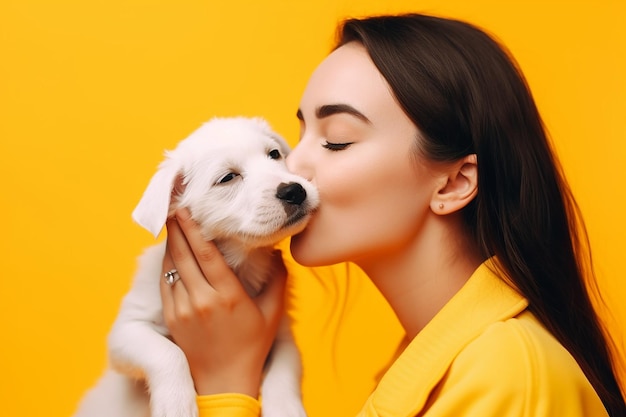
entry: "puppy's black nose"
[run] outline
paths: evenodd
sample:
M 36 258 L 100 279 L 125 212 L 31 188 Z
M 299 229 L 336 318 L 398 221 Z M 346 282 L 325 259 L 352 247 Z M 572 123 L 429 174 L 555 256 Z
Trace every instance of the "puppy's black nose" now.
M 277 188 L 276 197 L 281 200 L 287 203 L 297 205 L 301 205 L 305 200 L 307 195 L 305 189 L 298 183 L 281 183 Z

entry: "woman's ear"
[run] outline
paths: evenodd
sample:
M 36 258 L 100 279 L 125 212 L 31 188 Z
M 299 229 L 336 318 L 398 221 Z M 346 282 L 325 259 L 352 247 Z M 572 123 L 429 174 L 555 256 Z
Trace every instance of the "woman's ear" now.
M 432 197 L 430 206 L 432 211 L 437 214 L 442 215 L 449 214 L 460 210 L 472 201 L 478 192 L 478 175 L 477 158 L 475 154 L 470 154 L 449 166 L 442 177 L 441 186 L 436 189 Z

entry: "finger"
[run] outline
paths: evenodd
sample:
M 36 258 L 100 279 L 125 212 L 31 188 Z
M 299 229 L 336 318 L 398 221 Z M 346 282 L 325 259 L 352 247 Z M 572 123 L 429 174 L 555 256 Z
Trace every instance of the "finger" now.
M 182 319 L 184 320 L 189 317 L 192 311 L 189 294 L 181 278 L 172 284 L 168 284 L 163 277 L 161 280 L 160 287 L 163 304 L 163 312 L 168 328 L 176 324 L 178 320 Z M 163 276 L 165 271 L 177 270 L 176 266 L 173 262 L 167 248 L 166 249 L 163 264 Z
M 284 311 L 284 297 L 286 284 L 287 272 L 280 251 L 274 251 L 273 256 L 273 268 L 272 275 L 265 288 L 254 300 L 265 318 L 277 325 L 279 319 Z
M 208 292 L 212 290 L 210 283 L 198 265 L 194 252 L 187 238 L 176 219 L 171 219 L 166 223 L 167 231 L 167 252 L 174 266 L 177 270 L 183 285 L 191 292 Z
M 174 304 L 174 300 L 170 285 L 165 282 L 165 272 L 170 271 L 174 268 L 174 264 L 167 255 L 163 260 L 163 267 L 161 270 L 161 278 L 159 281 L 159 288 L 161 291 L 161 299 L 163 303 L 163 310 L 170 311 Z
M 189 210 L 185 209 L 176 210 L 176 217 L 178 225 L 182 231 L 193 253 L 195 259 L 206 280 L 219 292 L 230 291 L 243 292 L 243 287 L 227 263 L 219 250 L 213 242 L 207 241 L 203 238 L 199 225 L 192 219 Z
M 167 326 L 170 327 L 175 318 L 175 302 L 171 285 L 167 284 L 164 278 L 165 272 L 174 269 L 174 264 L 169 255 L 167 247 L 163 261 L 162 273 L 160 281 L 160 288 L 163 310 L 163 316 Z

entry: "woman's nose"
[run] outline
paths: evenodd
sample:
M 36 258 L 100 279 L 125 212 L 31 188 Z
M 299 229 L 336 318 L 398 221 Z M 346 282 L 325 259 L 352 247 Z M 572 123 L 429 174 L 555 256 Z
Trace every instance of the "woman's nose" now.
M 298 175 L 308 180 L 312 180 L 312 173 L 310 161 L 307 158 L 302 141 L 288 154 L 286 159 L 286 163 L 288 170 L 294 174 Z

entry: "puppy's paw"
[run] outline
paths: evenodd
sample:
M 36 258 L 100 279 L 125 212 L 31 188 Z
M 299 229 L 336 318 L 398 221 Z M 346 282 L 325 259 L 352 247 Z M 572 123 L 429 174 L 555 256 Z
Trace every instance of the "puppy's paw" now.
M 152 387 L 150 397 L 151 417 L 198 417 L 198 411 L 196 401 L 196 395 L 193 383 L 186 383 L 182 384 L 160 384 L 156 387 Z
M 299 398 L 283 397 L 270 395 L 262 398 L 262 416 L 265 417 L 308 417 L 307 416 L 301 401 Z

